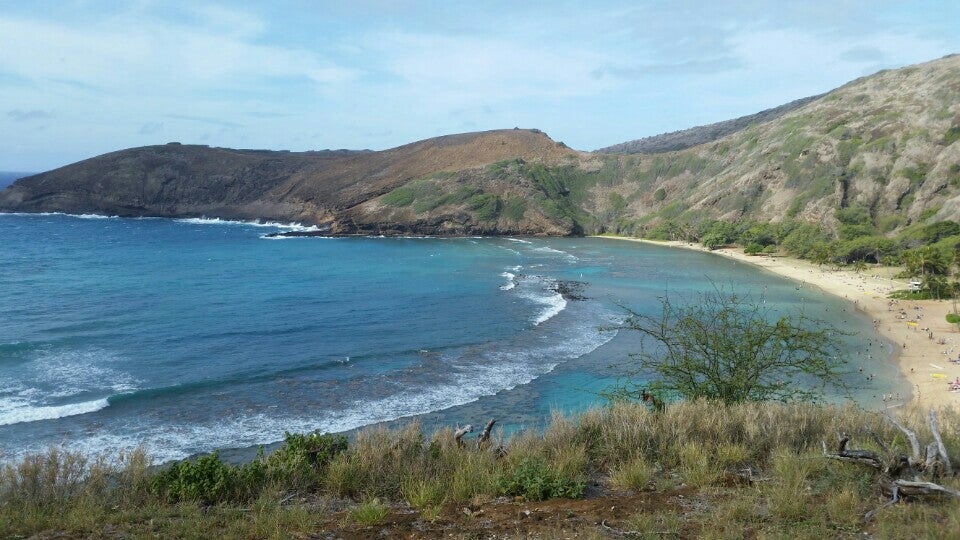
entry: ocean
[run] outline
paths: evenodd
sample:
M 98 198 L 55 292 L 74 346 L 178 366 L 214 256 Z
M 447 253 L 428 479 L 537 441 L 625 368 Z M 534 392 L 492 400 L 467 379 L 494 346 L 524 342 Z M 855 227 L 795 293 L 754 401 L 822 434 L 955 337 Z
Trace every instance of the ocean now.
M 268 233 L 298 228 L 273 224 L 248 224 L 210 219 L 127 219 L 90 216 L 1 214 L 0 231 L 0 461 L 59 445 L 93 454 L 144 445 L 157 462 L 217 449 L 246 448 L 281 440 L 285 432 L 338 431 L 418 416 L 426 429 L 496 419 L 508 430 L 541 426 L 552 411 L 573 412 L 604 404 L 603 390 L 615 384 L 640 341 L 635 332 L 614 329 L 628 309 L 653 314 L 665 293 L 683 301 L 717 287 L 754 296 L 776 313 L 801 309 L 848 331 L 845 349 L 853 369 L 875 374 L 874 381 L 855 396 L 864 407 L 879 406 L 882 393 L 910 393 L 891 359 L 891 347 L 851 305 L 742 263 L 704 253 L 595 238 L 267 238 Z M 560 295 L 558 284 L 570 282 L 582 299 Z
M 17 179 L 29 176 L 34 173 L 0 171 L 0 189 L 1 189 L 11 184 L 17 180 Z

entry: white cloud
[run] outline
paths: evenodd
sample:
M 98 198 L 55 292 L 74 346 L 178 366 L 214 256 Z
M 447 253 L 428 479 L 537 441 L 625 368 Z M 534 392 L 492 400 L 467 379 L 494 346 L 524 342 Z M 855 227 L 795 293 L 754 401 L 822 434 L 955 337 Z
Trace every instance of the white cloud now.
M 800 87 L 820 84 L 842 84 L 863 73 L 856 70 L 865 67 L 876 70 L 886 67 L 895 67 L 934 59 L 941 55 L 942 46 L 934 40 L 903 34 L 877 32 L 866 35 L 845 37 L 836 35 L 827 38 L 798 30 L 772 30 L 742 34 L 734 39 L 736 55 L 743 59 L 748 69 L 755 74 L 777 79 L 781 83 Z M 871 50 L 878 61 L 866 64 L 862 58 L 851 58 L 846 52 L 851 50 Z
M 263 20 L 251 14 L 217 5 L 196 4 L 188 7 L 188 12 L 193 14 L 197 17 L 202 28 L 213 29 L 220 33 L 239 36 L 255 36 L 260 35 L 268 28 Z
M 611 82 L 596 79 L 590 75 L 607 57 L 601 52 L 573 44 L 563 47 L 531 40 L 522 41 L 508 37 L 459 36 L 434 34 L 386 33 L 369 39 L 384 61 L 386 70 L 401 80 L 407 92 L 427 92 L 433 102 L 444 107 L 460 107 L 527 98 L 552 99 L 595 94 L 611 87 Z
M 477 3 L 466 5 L 370 0 L 318 4 L 251 2 L 242 7 L 203 0 L 175 3 L 144 0 L 110 5 L 77 0 L 50 11 L 26 2 L 0 6 L 0 168 L 41 168 L 30 163 L 58 164 L 126 146 L 171 140 L 196 141 L 206 133 L 212 145 L 303 149 L 318 147 L 384 148 L 443 133 L 519 125 L 542 128 L 577 148 L 593 148 L 662 131 L 731 118 L 832 88 L 871 71 L 938 58 L 960 43 L 947 23 L 957 8 L 914 10 L 893 3 L 817 0 L 795 4 L 752 0 L 706 3 L 701 1 L 565 3 Z M 55 111 L 57 122 L 41 121 L 33 111 Z
M 187 87 L 200 89 L 280 77 L 301 78 L 320 84 L 336 84 L 350 81 L 358 75 L 356 70 L 340 66 L 310 51 L 256 43 L 248 37 L 262 27 L 246 16 L 246 23 L 231 23 L 226 11 L 221 10 L 205 19 L 218 21 L 207 25 L 172 24 L 136 17 L 109 18 L 97 23 L 70 25 L 34 19 L 0 17 L 0 70 L 39 82 L 58 79 L 113 91 L 152 91 Z

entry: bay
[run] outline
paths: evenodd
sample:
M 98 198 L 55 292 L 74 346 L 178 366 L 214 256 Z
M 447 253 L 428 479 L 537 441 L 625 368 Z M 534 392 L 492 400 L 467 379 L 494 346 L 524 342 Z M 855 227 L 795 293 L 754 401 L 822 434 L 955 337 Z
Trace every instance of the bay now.
M 604 403 L 599 393 L 617 381 L 619 365 L 640 347 L 638 334 L 612 330 L 625 314 L 622 306 L 651 314 L 664 294 L 686 301 L 715 287 L 751 295 L 776 314 L 802 310 L 849 332 L 844 349 L 855 372 L 875 373 L 874 382 L 855 396 L 864 407 L 880 406 L 879 394 L 909 392 L 892 361 L 890 347 L 849 304 L 741 263 L 702 253 L 593 238 L 314 238 L 268 239 L 266 234 L 295 227 L 204 220 L 126 219 L 85 216 L 0 214 L 0 459 L 10 459 L 57 444 L 95 454 L 143 444 L 159 462 L 219 448 L 247 447 L 281 440 L 285 431 L 339 431 L 418 415 L 427 429 L 497 418 L 507 430 L 540 426 L 552 411 L 575 412 Z M 585 299 L 563 298 L 557 283 L 570 283 Z

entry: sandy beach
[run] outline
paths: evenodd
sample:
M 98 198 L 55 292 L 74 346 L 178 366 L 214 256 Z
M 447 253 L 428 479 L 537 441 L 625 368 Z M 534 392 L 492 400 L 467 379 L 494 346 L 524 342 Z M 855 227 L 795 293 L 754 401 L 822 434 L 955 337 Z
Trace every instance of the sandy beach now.
M 879 333 L 896 345 L 895 360 L 912 388 L 910 404 L 925 408 L 947 406 L 960 409 L 960 392 L 949 392 L 949 383 L 960 376 L 960 363 L 949 362 L 960 355 L 960 334 L 956 326 L 946 322 L 945 315 L 953 310 L 951 301 L 924 300 L 920 301 L 892 300 L 887 297 L 891 291 L 909 287 L 905 280 L 894 279 L 892 268 L 869 268 L 860 273 L 845 269 L 835 270 L 827 266 L 820 267 L 809 262 L 788 257 L 753 256 L 744 254 L 740 249 L 727 248 L 710 251 L 698 244 L 675 241 L 655 241 L 640 239 L 604 236 L 608 238 L 702 251 L 712 253 L 766 269 L 776 274 L 820 289 L 825 292 L 850 301 L 860 311 L 872 319 Z M 900 406 L 905 400 L 889 399 L 890 406 Z

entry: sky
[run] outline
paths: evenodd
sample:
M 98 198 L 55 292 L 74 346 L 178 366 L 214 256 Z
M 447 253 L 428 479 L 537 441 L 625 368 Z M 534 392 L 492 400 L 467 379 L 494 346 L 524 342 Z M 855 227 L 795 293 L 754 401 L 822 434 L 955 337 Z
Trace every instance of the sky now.
M 0 170 L 39 172 L 115 150 L 174 141 L 224 147 L 305 150 L 333 148 L 384 149 L 443 134 L 514 127 L 538 128 L 575 149 L 590 150 L 637 138 L 737 117 L 829 90 L 864 75 L 960 52 L 960 1 L 811 0 L 538 2 L 534 1 L 277 0 L 240 2 L 164 1 L 0 0 Z

